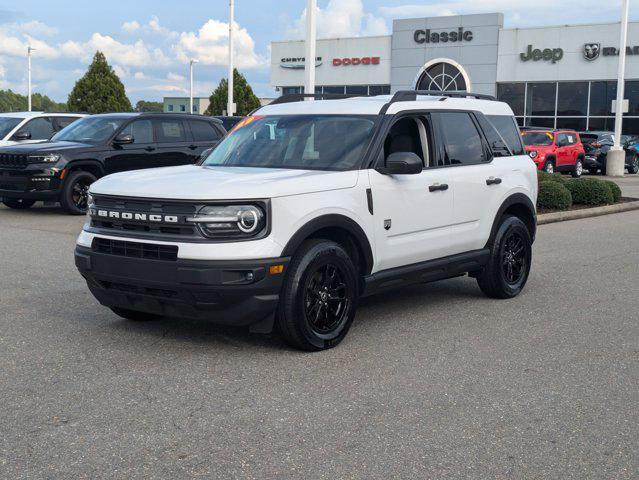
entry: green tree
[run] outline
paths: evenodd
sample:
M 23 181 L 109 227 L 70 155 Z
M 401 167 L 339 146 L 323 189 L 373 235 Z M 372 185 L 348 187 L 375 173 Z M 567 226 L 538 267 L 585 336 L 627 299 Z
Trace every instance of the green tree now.
M 244 116 L 260 106 L 259 100 L 243 75 L 239 73 L 237 69 L 234 69 L 234 82 L 233 89 L 234 103 L 236 103 L 236 110 L 235 115 Z M 227 102 L 228 82 L 226 78 L 223 78 L 217 87 L 209 98 L 210 104 L 204 115 L 222 115 L 223 111 L 227 109 Z
M 140 100 L 136 103 L 135 110 L 137 112 L 163 112 L 163 102 L 148 101 Z
M 27 97 L 16 93 L 10 90 L 0 90 L 0 112 L 5 112 L 26 111 L 28 107 Z M 63 112 L 68 110 L 65 103 L 57 103 L 47 96 L 39 93 L 32 93 L 32 110 L 36 111 L 55 112 Z
M 69 95 L 67 104 L 70 111 L 76 111 L 92 113 L 117 112 L 127 112 L 132 110 L 131 104 L 125 93 L 124 85 L 107 62 L 103 52 L 97 51 L 87 72 L 82 78 L 77 81 L 73 89 Z

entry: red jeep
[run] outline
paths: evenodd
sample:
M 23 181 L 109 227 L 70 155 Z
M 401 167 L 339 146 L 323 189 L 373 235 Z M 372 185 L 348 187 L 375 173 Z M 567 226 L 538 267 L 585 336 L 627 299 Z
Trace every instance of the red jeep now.
M 530 157 L 534 160 L 539 170 L 543 170 L 549 173 L 558 172 L 567 172 L 571 173 L 573 177 L 580 177 L 583 171 L 583 164 L 585 156 L 584 148 L 579 135 L 575 130 L 559 130 L 527 129 L 522 132 L 522 137 L 526 147 L 525 148 Z

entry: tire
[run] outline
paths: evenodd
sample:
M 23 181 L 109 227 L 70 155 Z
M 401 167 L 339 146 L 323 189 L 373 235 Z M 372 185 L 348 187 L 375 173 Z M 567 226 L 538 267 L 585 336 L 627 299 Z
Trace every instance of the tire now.
M 347 334 L 355 315 L 359 293 L 359 273 L 345 249 L 333 241 L 321 239 L 312 239 L 302 244 L 290 264 L 280 297 L 280 302 L 276 316 L 276 324 L 281 335 L 288 344 L 301 350 L 314 351 L 329 349 L 339 344 Z
M 519 218 L 508 215 L 503 217 L 491 246 L 490 257 L 488 263 L 477 279 L 478 284 L 483 293 L 489 297 L 503 299 L 512 298 L 518 295 L 525 285 L 529 275 L 532 256 L 532 244 L 530 234 L 526 226 Z M 515 267 L 519 264 L 519 268 Z
M 596 175 L 598 172 L 598 168 L 589 168 L 588 170 L 589 174 L 594 175 Z
M 635 174 L 639 173 L 639 156 L 635 155 L 632 159 L 628 167 L 628 173 L 631 174 Z
M 572 177 L 577 178 L 581 177 L 581 176 L 583 172 L 583 161 L 581 158 L 577 158 L 577 160 L 573 169 L 571 173 Z
M 137 311 L 115 307 L 110 307 L 111 310 L 117 315 L 125 319 L 132 321 L 141 322 L 157 320 L 163 317 L 160 315 Z
M 63 188 L 60 198 L 60 203 L 63 209 L 68 213 L 74 215 L 81 215 L 87 212 L 87 197 L 90 184 L 94 182 L 97 178 L 92 174 L 85 171 L 72 171 L 66 179 Z
M 554 161 L 552 160 L 546 160 L 546 161 L 543 168 L 544 172 L 549 173 L 554 173 L 555 170 L 554 165 Z
M 2 203 L 6 206 L 12 209 L 21 210 L 27 209 L 31 207 L 35 204 L 36 200 L 18 199 L 5 199 Z

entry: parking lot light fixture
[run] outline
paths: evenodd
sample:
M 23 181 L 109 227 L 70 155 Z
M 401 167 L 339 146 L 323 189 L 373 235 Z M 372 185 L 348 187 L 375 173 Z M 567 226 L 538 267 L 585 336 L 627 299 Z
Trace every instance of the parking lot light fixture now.
M 233 58 L 233 34 L 234 12 L 234 0 L 229 0 L 229 51 L 228 70 L 227 93 L 227 116 L 234 116 L 235 111 L 233 99 L 233 84 L 234 86 L 233 77 L 234 73 Z
M 313 94 L 315 91 L 315 68 L 316 46 L 316 0 L 308 0 L 307 4 L 306 15 L 305 70 L 305 82 L 304 93 L 309 94 Z
M 31 60 L 32 52 L 36 50 L 29 45 L 27 48 L 28 66 L 28 112 L 32 111 L 32 87 L 31 66 Z
M 191 59 L 189 63 L 189 80 L 190 84 L 189 93 L 189 113 L 192 114 L 193 112 L 193 66 L 194 64 L 199 62 L 199 60 L 195 59 Z
M 615 110 L 615 120 L 614 145 L 607 156 L 606 167 L 606 174 L 610 176 L 623 176 L 625 167 L 625 153 L 621 144 L 622 125 L 623 119 L 624 81 L 628 22 L 629 8 L 629 4 L 628 0 L 622 0 L 622 11 L 620 29 L 620 36 L 618 66 L 617 91 Z

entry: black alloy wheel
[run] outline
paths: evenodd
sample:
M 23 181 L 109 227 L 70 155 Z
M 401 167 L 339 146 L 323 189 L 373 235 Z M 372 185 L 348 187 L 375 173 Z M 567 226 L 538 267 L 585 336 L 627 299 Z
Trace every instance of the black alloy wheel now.
M 486 265 L 477 277 L 478 284 L 483 293 L 490 297 L 505 299 L 517 296 L 526 284 L 530 271 L 532 259 L 532 243 L 530 233 L 525 224 L 518 217 L 507 215 L 503 217 L 490 247 L 490 257 Z
M 286 276 L 282 289 L 276 319 L 278 330 L 286 342 L 296 348 L 309 351 L 317 351 L 331 348 L 339 344 L 346 335 L 351 325 L 355 315 L 359 293 L 360 274 L 356 266 L 356 262 L 342 246 L 334 241 L 323 239 L 311 239 L 304 242 L 298 249 L 287 269 Z
M 71 214 L 77 215 L 84 214 L 88 207 L 88 202 L 89 186 L 97 179 L 94 175 L 85 171 L 73 171 L 66 177 L 60 200 L 60 202 L 64 210 Z
M 528 267 L 524 242 L 521 233 L 513 230 L 504 241 L 501 254 L 502 264 L 502 271 L 505 281 L 510 285 L 515 286 L 521 281 Z
M 308 323 L 315 332 L 320 335 L 330 334 L 344 322 L 349 305 L 349 300 L 347 296 L 347 288 L 344 279 L 345 274 L 339 266 L 329 263 L 319 267 L 313 274 L 308 276 L 306 284 L 304 304 L 305 313 Z

